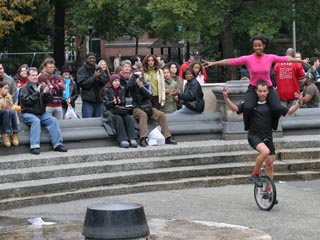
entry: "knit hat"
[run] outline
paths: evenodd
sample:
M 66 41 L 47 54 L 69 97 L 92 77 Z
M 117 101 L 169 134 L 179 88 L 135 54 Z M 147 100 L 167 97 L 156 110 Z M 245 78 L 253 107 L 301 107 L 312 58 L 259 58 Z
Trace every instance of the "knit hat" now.
M 118 74 L 112 74 L 110 78 L 110 80 L 111 84 L 114 80 L 119 79 L 120 81 L 120 75 Z
M 67 72 L 71 73 L 71 72 L 67 65 L 63 65 L 60 70 L 61 74 L 65 73 L 63 72 Z
M 86 59 L 91 56 L 97 57 L 96 56 L 96 54 L 92 52 L 88 52 L 86 55 Z

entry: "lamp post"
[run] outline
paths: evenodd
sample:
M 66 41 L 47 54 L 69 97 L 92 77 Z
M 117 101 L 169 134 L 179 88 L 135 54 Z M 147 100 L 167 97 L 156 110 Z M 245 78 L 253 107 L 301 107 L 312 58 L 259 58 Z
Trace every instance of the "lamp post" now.
M 292 24 L 293 40 L 293 48 L 296 52 L 296 32 L 295 17 L 295 0 L 292 0 L 292 7 L 293 17 Z

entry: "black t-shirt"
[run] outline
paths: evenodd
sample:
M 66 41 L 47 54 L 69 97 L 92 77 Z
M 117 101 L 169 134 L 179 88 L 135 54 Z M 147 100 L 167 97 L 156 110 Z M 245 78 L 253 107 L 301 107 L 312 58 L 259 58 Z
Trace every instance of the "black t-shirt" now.
M 249 121 L 249 131 L 252 132 L 258 132 L 262 134 L 267 136 L 272 137 L 272 130 L 273 116 L 272 111 L 268 103 L 266 101 L 264 102 L 257 102 L 257 104 L 254 108 L 253 112 L 252 117 Z M 243 112 L 244 102 L 243 102 L 238 105 L 239 111 L 237 112 L 238 114 Z

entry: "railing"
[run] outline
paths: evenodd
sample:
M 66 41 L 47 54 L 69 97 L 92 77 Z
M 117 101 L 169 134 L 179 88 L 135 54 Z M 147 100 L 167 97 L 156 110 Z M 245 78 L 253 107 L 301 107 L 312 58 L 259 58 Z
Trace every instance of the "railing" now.
M 22 64 L 26 64 L 30 67 L 32 66 L 36 67 L 40 67 L 39 66 L 44 59 L 44 58 L 49 56 L 53 56 L 53 52 L 24 52 L 16 53 L 0 52 L 0 62 L 4 65 L 5 71 L 7 74 L 12 75 L 12 76 L 16 74 L 17 70 Z

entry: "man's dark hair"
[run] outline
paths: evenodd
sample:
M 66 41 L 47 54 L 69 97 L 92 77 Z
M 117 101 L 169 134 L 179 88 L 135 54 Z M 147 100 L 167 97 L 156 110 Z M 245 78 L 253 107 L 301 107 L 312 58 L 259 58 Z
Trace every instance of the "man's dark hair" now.
M 137 62 L 139 58 L 140 58 L 141 61 L 141 58 L 139 56 L 135 55 L 136 56 L 132 56 L 131 59 L 131 64 L 134 65 L 135 63 L 136 62 Z
M 260 35 L 256 35 L 258 36 L 254 36 L 250 39 L 250 43 L 252 47 L 255 40 L 259 40 L 262 41 L 263 44 L 267 47 L 268 47 L 270 42 L 268 38 L 264 36 Z
M 263 80 L 259 80 L 255 88 L 256 90 L 258 87 L 259 86 L 267 86 L 268 87 L 267 83 Z
M 310 62 L 311 67 L 318 59 L 319 61 L 319 58 L 315 57 L 311 57 Z

